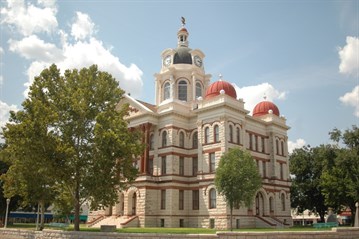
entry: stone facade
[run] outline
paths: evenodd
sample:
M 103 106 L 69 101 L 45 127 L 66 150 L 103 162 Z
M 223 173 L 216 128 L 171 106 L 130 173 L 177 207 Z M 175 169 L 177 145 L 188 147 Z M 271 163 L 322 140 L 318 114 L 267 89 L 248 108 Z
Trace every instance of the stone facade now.
M 147 233 L 143 234 L 135 233 L 111 233 L 89 232 L 76 232 L 53 230 L 34 231 L 30 230 L 8 229 L 0 229 L 0 238 L 3 239 L 120 239 L 124 238 L 129 239 L 166 239 L 170 238 L 185 239 L 310 239 L 314 238 L 319 239 L 359 239 L 359 228 L 334 228 L 330 231 L 319 231 L 297 232 L 289 232 L 285 231 L 273 232 L 217 232 L 217 234 L 165 234 Z
M 287 130 L 286 119 L 279 115 L 279 109 L 270 101 L 259 102 L 251 116 L 245 106 L 243 99 L 237 97 L 234 87 L 229 83 L 221 79 L 210 84 L 211 75 L 205 73 L 203 62 L 204 53 L 197 49 L 193 50 L 188 47 L 188 30 L 183 26 L 178 32 L 178 48 L 164 50 L 162 54 L 163 62 L 160 72 L 155 75 L 156 105 L 140 101 L 126 95 L 119 105 L 130 104 L 129 128 L 143 130 L 143 142 L 147 147 L 142 156 L 134 163 L 141 174 L 131 186 L 119 195 L 119 203 L 105 211 L 89 213 L 89 221 L 97 220 L 96 226 L 100 226 L 105 219 L 102 215 L 116 217 L 124 223 L 123 218 L 134 221 L 135 216 L 139 227 L 198 227 L 224 229 L 230 227 L 229 210 L 224 200 L 216 191 L 214 184 L 215 170 L 223 153 L 234 147 L 239 147 L 249 151 L 255 160 L 263 179 L 262 186 L 253 200 L 253 206 L 249 208 L 235 208 L 233 212 L 233 228 L 252 227 L 277 227 L 288 226 L 292 224 L 290 208 L 290 186 L 287 141 Z

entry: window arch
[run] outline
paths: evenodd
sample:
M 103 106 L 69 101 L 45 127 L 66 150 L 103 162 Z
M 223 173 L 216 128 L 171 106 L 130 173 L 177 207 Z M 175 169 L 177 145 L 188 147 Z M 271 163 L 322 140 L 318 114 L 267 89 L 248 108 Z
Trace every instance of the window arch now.
M 216 191 L 213 187 L 211 190 L 210 188 L 209 195 L 209 208 L 211 209 L 216 208 Z
M 178 99 L 183 101 L 187 101 L 187 82 L 185 80 L 181 80 L 178 84 Z
M 194 148 L 198 148 L 198 132 L 194 132 L 192 138 L 192 147 Z
M 233 126 L 231 125 L 229 125 L 229 142 L 233 142 Z
M 198 81 L 196 84 L 196 100 L 197 98 L 202 96 L 202 87 L 200 83 Z
M 185 133 L 181 132 L 179 134 L 179 147 L 182 147 L 183 149 L 184 145 L 184 134 Z
M 274 204 L 273 197 L 270 197 L 269 200 L 269 206 L 270 212 L 274 212 Z
M 168 146 L 167 145 L 167 131 L 163 131 L 162 134 L 162 147 Z
M 285 196 L 283 192 L 281 195 L 281 201 L 282 211 L 285 211 L 286 210 L 285 203 Z
M 168 82 L 167 81 L 164 85 L 163 90 L 164 88 L 163 92 L 164 96 L 163 94 L 163 100 L 166 100 L 170 98 L 170 83 Z
M 219 142 L 219 127 L 220 126 L 216 125 L 214 127 L 214 141 L 215 143 Z
M 150 150 L 153 150 L 154 148 L 154 134 L 152 134 L 151 133 L 149 142 L 150 146 Z
M 204 131 L 205 136 L 204 134 L 205 137 L 204 138 L 205 144 L 209 143 L 209 127 L 206 127 Z

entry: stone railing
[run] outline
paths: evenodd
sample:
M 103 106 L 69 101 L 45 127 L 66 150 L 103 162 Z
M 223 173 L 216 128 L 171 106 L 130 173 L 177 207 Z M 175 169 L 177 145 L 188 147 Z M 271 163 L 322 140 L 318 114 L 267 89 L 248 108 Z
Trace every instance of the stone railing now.
M 359 239 L 359 228 L 334 228 L 329 231 L 312 231 L 292 232 L 284 231 L 262 232 L 217 232 L 217 234 L 167 234 L 147 233 L 143 234 L 137 233 L 118 233 L 114 232 L 110 233 L 98 232 L 75 232 L 55 230 L 32 231 L 28 230 L 12 229 L 0 229 L 0 238 L 3 239 L 76 239 L 80 238 L 93 239 L 120 239 L 125 238 L 132 239 L 130 238 L 158 239 L 172 238 L 185 239 L 269 239 L 267 238 L 276 239 L 311 239 L 315 238 L 336 239 Z

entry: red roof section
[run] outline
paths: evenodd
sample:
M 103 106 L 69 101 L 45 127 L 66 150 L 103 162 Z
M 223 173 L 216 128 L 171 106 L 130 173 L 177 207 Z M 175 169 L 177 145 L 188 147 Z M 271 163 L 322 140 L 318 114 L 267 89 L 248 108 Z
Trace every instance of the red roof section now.
M 280 115 L 278 107 L 273 103 L 269 101 L 262 101 L 255 106 L 253 110 L 253 116 L 256 117 L 268 114 L 270 109 L 271 110 L 272 110 L 274 114 L 278 116 Z
M 221 90 L 224 90 L 226 94 L 236 99 L 237 97 L 237 95 L 234 87 L 228 82 L 221 80 L 220 80 L 211 84 L 208 89 L 207 89 L 205 98 L 208 99 L 216 96 L 219 95 Z

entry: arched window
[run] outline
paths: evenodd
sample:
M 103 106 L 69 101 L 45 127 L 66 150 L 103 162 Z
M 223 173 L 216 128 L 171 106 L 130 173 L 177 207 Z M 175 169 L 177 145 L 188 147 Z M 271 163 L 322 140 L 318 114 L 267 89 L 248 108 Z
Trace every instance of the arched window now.
M 164 93 L 163 100 L 166 100 L 170 98 L 170 83 L 168 82 L 167 81 L 164 85 L 164 91 L 163 91 Z
M 192 147 L 194 148 L 198 148 L 198 132 L 194 132 L 196 133 L 193 133 L 192 142 Z
M 183 101 L 187 101 L 187 82 L 183 80 L 178 83 L 178 99 Z
M 154 136 L 152 133 L 150 136 L 150 141 L 149 139 L 150 143 L 149 141 L 150 146 L 150 150 L 153 150 L 154 148 Z
M 274 204 L 273 199 L 273 197 L 270 197 L 269 200 L 269 206 L 270 212 L 274 212 L 274 207 L 273 202 Z
M 240 144 L 240 128 L 238 127 L 237 126 L 236 130 L 237 144 Z
M 285 142 L 281 141 L 281 155 L 284 156 L 284 143 Z
M 276 141 L 276 154 L 279 155 L 279 142 L 277 138 Z
M 220 126 L 216 125 L 214 127 L 214 142 L 217 142 L 215 143 L 219 142 L 219 127 Z
M 229 125 L 229 142 L 233 142 L 233 126 L 231 125 Z
M 285 204 L 285 196 L 283 192 L 281 195 L 281 199 L 282 211 L 285 211 L 285 207 L 286 209 Z
M 163 131 L 162 136 L 162 147 L 168 146 L 167 145 L 167 131 Z
M 202 96 L 202 87 L 200 83 L 198 81 L 196 84 L 196 100 L 197 98 Z
M 179 137 L 179 147 L 183 147 L 182 148 L 184 147 L 184 133 L 182 132 L 180 132 Z
M 205 135 L 204 139 L 205 143 L 205 144 L 209 143 L 209 127 L 206 127 L 204 131 Z
M 216 191 L 213 187 L 209 192 L 209 208 L 211 209 L 216 208 Z

